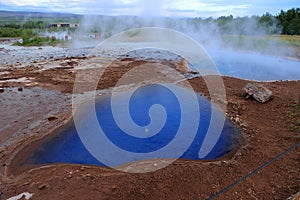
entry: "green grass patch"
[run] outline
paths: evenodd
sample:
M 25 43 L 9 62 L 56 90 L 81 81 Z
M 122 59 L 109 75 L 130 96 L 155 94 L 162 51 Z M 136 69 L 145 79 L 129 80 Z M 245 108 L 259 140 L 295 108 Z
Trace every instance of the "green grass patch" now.
M 253 50 L 261 50 L 273 48 L 275 47 L 273 46 L 285 48 L 290 47 L 296 48 L 300 47 L 300 36 L 282 35 L 270 35 L 262 36 L 240 35 L 222 35 L 221 38 L 224 45 L 226 45 L 238 48 Z
M 23 37 L 22 40 L 24 41 L 20 42 L 16 42 L 12 45 L 23 46 L 59 46 L 63 46 L 68 42 L 60 40 L 56 40 L 55 38 L 43 37 L 36 36 L 34 37 Z
M 9 38 L 20 37 L 32 36 L 37 35 L 33 32 L 35 31 L 31 29 L 26 29 L 10 28 L 2 28 L 4 27 L 0 28 L 0 37 L 5 37 L 3 38 L 7 37 Z
M 275 39 L 279 41 L 281 44 L 294 47 L 300 47 L 300 36 L 296 35 L 273 35 L 275 36 L 271 36 L 273 40 Z

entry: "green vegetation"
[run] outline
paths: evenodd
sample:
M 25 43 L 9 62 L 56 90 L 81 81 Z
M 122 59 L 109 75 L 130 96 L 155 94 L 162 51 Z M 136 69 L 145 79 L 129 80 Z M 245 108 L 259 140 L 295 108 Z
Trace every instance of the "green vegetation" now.
M 281 35 L 277 36 L 273 36 L 273 38 L 279 38 L 282 43 L 288 45 L 286 46 L 300 47 L 300 36 L 296 35 Z
M 25 29 L 9 28 L 0 28 L 0 37 L 21 37 L 32 36 L 36 35 L 33 29 Z
M 300 8 L 293 8 L 287 11 L 281 10 L 280 14 L 274 16 L 267 12 L 267 13 L 261 16 L 241 17 L 233 18 L 233 15 L 219 17 L 216 21 L 222 33 L 228 34 L 232 34 L 232 33 L 244 35 L 245 34 L 255 35 L 259 35 L 263 30 L 263 33 L 272 34 L 295 35 L 300 35 Z
M 232 34 L 232 33 L 244 35 L 244 34 L 253 35 L 258 35 L 262 33 L 271 34 L 297 35 L 300 35 L 300 8 L 294 8 L 285 12 L 282 9 L 279 15 L 274 16 L 267 12 L 267 13 L 261 16 L 241 17 L 233 18 L 233 15 L 228 16 L 224 16 L 220 17 L 216 20 L 221 32 L 227 34 Z
M 15 42 L 14 45 L 25 46 L 45 46 L 43 45 L 55 46 L 59 44 L 63 44 L 65 42 L 54 39 L 56 38 L 42 37 L 36 36 L 34 37 L 23 37 L 22 39 L 22 43 L 18 42 Z
M 299 99 L 297 104 L 296 102 L 295 109 L 296 121 L 295 123 L 294 130 L 300 133 L 300 104 Z
M 23 39 L 22 40 L 22 42 L 15 42 L 14 45 L 25 46 L 37 46 L 49 45 L 51 46 L 62 45 L 67 42 L 65 41 L 61 41 L 57 40 L 54 38 L 47 37 L 43 37 L 39 36 L 39 31 L 35 30 L 36 29 L 25 28 L 27 29 L 17 28 L 8 27 L 6 28 L 0 28 L 0 37 L 19 38 Z M 44 32 L 45 30 L 46 29 L 42 29 L 41 32 Z
M 221 35 L 222 42 L 226 45 L 231 45 L 235 47 L 245 47 L 252 50 L 268 48 L 272 45 L 284 46 L 300 47 L 300 36 L 295 36 L 300 34 L 300 8 L 295 8 L 285 11 L 282 10 L 278 15 L 272 15 L 269 13 L 259 16 L 244 17 L 222 16 L 216 19 L 210 18 L 205 19 L 197 18 L 171 18 L 155 19 L 154 21 L 144 22 L 142 18 L 131 16 L 91 16 L 86 18 L 80 15 L 54 13 L 16 12 L 12 12 L 0 11 L 0 37 L 19 38 L 23 38 L 23 44 L 17 43 L 16 44 L 26 46 L 48 44 L 54 45 L 61 42 L 52 40 L 46 37 L 42 37 L 46 32 L 51 33 L 66 31 L 70 35 L 76 33 L 78 28 L 62 27 L 52 27 L 51 24 L 63 22 L 66 23 L 77 23 L 82 22 L 82 29 L 77 31 L 80 34 L 97 34 L 101 33 L 101 38 L 106 38 L 118 32 L 127 30 L 130 28 L 137 28 L 145 26 L 157 26 L 156 22 L 163 25 L 164 27 L 174 29 L 179 31 L 196 33 L 200 31 L 207 33 L 209 35 Z M 130 37 L 135 37 L 138 33 L 128 32 Z
M 219 17 L 216 21 L 218 27 L 221 34 L 228 34 L 249 35 L 258 35 L 273 34 L 277 34 L 281 33 L 280 29 L 280 25 L 279 25 L 277 20 L 276 17 L 275 17 L 268 13 L 265 13 L 267 14 L 261 16 L 241 17 L 233 18 L 233 16 L 232 15 Z
M 284 12 L 286 11 L 281 10 L 281 12 L 277 17 L 276 15 L 277 20 L 278 18 L 279 24 L 282 28 L 282 34 L 293 35 L 300 35 L 300 8 L 294 8 Z
M 300 99 L 299 99 L 295 101 L 294 107 L 294 111 L 291 111 L 287 112 L 287 116 L 292 119 L 293 123 L 293 125 L 291 125 L 292 130 L 297 132 L 300 133 Z
M 35 21 L 41 21 L 47 24 L 54 23 L 62 22 L 75 23 L 79 23 L 81 19 L 81 15 L 72 14 L 60 13 L 49 13 L 29 12 L 16 12 L 4 11 L 0 11 L 0 26 L 2 27 L 6 24 L 22 24 L 25 22 L 30 20 Z
M 139 35 L 140 34 L 139 30 L 134 30 L 136 31 L 127 31 L 127 35 L 130 37 L 134 37 Z
M 284 48 L 289 47 L 300 48 L 300 36 L 290 35 L 268 35 L 264 36 L 242 35 L 222 35 L 221 37 L 223 44 L 228 46 L 235 47 L 241 47 L 246 48 L 249 50 L 257 50 L 261 51 L 265 49 L 269 50 L 275 47 L 280 47 Z
M 52 33 L 65 31 L 69 34 L 76 32 L 76 28 L 60 27 L 49 27 L 50 24 L 63 22 L 66 23 L 79 23 L 81 19 L 80 15 L 69 14 L 53 13 L 24 12 L 18 12 L 0 11 L 0 38 L 22 38 L 22 42 L 16 42 L 15 45 L 30 46 L 34 46 L 49 45 L 53 46 L 60 45 L 65 45 L 66 41 L 58 40 L 44 36 L 46 32 Z
M 22 29 L 42 29 L 47 28 L 48 24 L 43 21 L 33 21 L 29 20 L 31 21 L 26 21 L 26 22 L 22 24 L 18 23 L 7 23 L 1 26 L 4 28 Z

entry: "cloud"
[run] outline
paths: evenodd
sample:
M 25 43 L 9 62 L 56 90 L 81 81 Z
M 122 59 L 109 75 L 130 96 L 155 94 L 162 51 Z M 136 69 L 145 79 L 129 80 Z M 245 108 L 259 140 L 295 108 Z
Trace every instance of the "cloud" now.
M 22 0 L 24 1 L 17 0 L 0 0 L 0 9 L 11 10 L 22 10 L 45 11 L 49 12 L 53 11 L 58 12 L 63 12 L 85 14 L 123 15 L 163 16 L 201 17 L 207 17 L 211 16 L 216 17 L 223 15 L 227 15 L 231 14 L 237 16 L 253 15 L 255 14 L 260 15 L 266 12 L 274 14 L 278 13 L 282 9 L 286 10 L 293 7 L 297 7 L 299 3 L 298 0 L 266 0 L 262 1 L 258 0 L 246 0 L 244 1 L 228 0 L 153 0 L 87 0 Z

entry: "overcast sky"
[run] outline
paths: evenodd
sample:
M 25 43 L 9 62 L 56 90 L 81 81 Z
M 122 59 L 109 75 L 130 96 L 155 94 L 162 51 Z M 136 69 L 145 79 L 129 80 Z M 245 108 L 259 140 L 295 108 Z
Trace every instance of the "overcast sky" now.
M 92 14 L 115 15 L 127 15 L 160 16 L 187 17 L 218 17 L 224 15 L 242 16 L 249 15 L 261 15 L 267 12 L 274 14 L 279 13 L 281 9 L 286 10 L 295 7 L 300 7 L 300 0 L 246 0 L 244 1 L 240 0 L 236 1 L 232 0 L 0 0 L 0 10 L 21 11 L 59 12 L 82 14 Z

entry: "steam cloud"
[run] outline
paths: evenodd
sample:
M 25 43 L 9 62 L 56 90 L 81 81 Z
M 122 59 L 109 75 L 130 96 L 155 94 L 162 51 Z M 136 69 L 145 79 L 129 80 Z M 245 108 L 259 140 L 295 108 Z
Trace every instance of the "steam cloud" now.
M 295 50 L 281 45 L 279 37 L 273 37 L 266 40 L 270 35 L 270 31 L 273 33 L 279 33 L 280 29 L 275 23 L 271 26 L 266 27 L 258 22 L 258 18 L 254 16 L 250 17 L 236 18 L 235 20 L 227 22 L 224 26 L 220 26 L 220 22 L 211 18 L 204 19 L 198 18 L 179 18 L 157 17 L 162 14 L 164 5 L 163 1 L 155 1 L 155 3 L 147 4 L 143 3 L 143 13 L 139 16 L 113 16 L 87 15 L 82 18 L 78 32 L 79 39 L 74 38 L 73 43 L 74 47 L 90 46 L 95 45 L 95 41 L 88 42 L 81 37 L 91 34 L 98 34 L 100 41 L 96 41 L 96 45 L 105 39 L 110 37 L 118 33 L 135 28 L 152 27 L 158 27 L 171 29 L 179 31 L 189 36 L 195 40 L 205 48 L 213 58 L 222 74 L 247 79 L 252 79 L 265 81 L 270 80 L 295 79 L 300 79 L 300 72 L 297 68 L 299 62 L 286 59 L 286 57 L 297 57 Z M 138 32 L 134 33 L 132 32 L 130 38 L 138 37 Z M 273 55 L 265 57 L 261 55 Z M 277 67 L 276 71 L 274 67 Z

